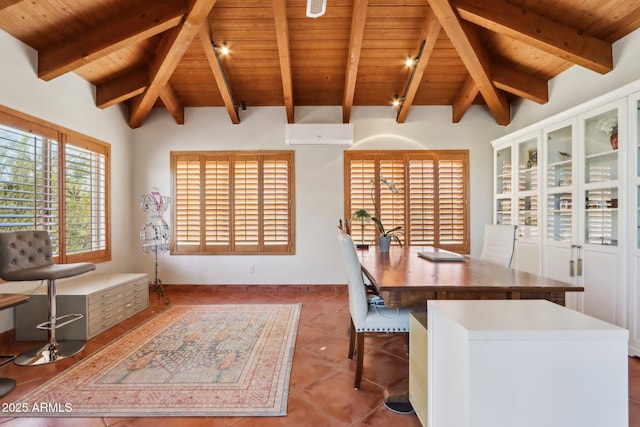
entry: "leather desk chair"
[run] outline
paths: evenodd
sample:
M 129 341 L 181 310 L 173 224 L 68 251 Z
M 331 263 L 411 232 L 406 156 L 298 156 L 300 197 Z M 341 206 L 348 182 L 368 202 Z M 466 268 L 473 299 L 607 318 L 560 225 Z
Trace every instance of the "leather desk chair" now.
M 69 314 L 58 317 L 56 311 L 56 280 L 79 275 L 96 269 L 95 265 L 91 263 L 55 264 L 53 260 L 51 239 L 47 231 L 37 230 L 17 231 L 0 233 L 0 278 L 7 281 L 47 281 L 48 315 L 48 321 L 36 327 L 48 331 L 48 343 L 43 346 L 27 351 L 15 359 L 15 363 L 19 365 L 38 365 L 54 362 L 73 355 L 81 351 L 84 347 L 85 343 L 81 341 L 73 341 L 57 342 L 55 329 L 82 318 L 81 314 Z
M 514 252 L 517 226 L 511 225 L 485 224 L 484 233 L 483 247 L 481 252 L 480 259 L 512 268 L 512 264 Z

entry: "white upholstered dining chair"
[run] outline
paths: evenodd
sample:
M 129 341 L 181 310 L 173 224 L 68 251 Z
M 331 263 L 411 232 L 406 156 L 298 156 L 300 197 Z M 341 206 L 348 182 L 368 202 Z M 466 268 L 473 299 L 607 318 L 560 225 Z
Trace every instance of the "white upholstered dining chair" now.
M 351 320 L 350 333 L 350 341 L 348 357 L 351 361 L 356 356 L 356 366 L 354 388 L 360 388 L 363 367 L 364 345 L 365 333 L 400 333 L 409 334 L 409 314 L 412 309 L 406 308 L 394 309 L 383 306 L 369 305 L 362 272 L 356 249 L 351 237 L 339 229 L 338 236 L 343 252 L 343 259 L 345 264 L 347 275 L 349 302 L 349 308 Z
M 500 224 L 486 224 L 484 230 L 484 235 L 483 246 L 480 259 L 499 264 L 507 267 L 511 267 L 513 259 L 517 226 Z

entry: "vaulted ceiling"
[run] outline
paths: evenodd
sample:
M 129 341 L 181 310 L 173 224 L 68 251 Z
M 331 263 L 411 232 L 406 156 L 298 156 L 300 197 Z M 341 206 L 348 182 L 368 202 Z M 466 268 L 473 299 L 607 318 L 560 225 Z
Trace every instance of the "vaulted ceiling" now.
M 640 26 L 640 0 L 327 0 L 326 13 L 319 18 L 307 18 L 305 0 L 0 0 L 0 28 L 38 51 L 37 77 L 48 82 L 66 73 L 75 73 L 95 86 L 95 104 L 101 109 L 123 102 L 128 108 L 128 123 L 131 128 L 142 126 L 153 108 L 165 108 L 179 125 L 185 122 L 185 107 L 225 106 L 232 123 L 241 123 L 241 109 L 257 106 L 285 106 L 287 123 L 295 123 L 295 106 L 342 106 L 343 121 L 348 123 L 354 106 L 398 105 L 389 111 L 402 124 L 413 105 L 451 105 L 453 122 L 459 122 L 472 104 L 485 105 L 499 125 L 511 122 L 510 103 L 521 97 L 541 104 L 548 101 L 548 81 L 574 64 L 604 75 L 613 69 L 612 44 Z M 414 65 L 406 65 L 407 57 L 414 60 Z

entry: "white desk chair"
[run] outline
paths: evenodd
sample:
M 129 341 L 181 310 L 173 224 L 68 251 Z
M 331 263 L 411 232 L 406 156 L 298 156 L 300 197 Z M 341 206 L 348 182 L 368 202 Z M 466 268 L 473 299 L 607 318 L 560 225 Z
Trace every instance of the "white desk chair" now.
M 480 259 L 506 266 L 511 268 L 515 245 L 515 238 L 517 226 L 511 225 L 506 225 L 486 224 L 484 230 L 484 241 Z
M 356 367 L 354 388 L 358 389 L 360 386 L 363 366 L 364 344 L 365 333 L 409 333 L 409 314 L 412 310 L 408 308 L 393 309 L 382 306 L 375 306 L 369 305 L 361 267 L 353 240 L 349 235 L 339 230 L 338 235 L 343 251 L 348 280 L 349 308 L 351 319 L 349 352 L 348 357 L 351 361 L 356 355 Z

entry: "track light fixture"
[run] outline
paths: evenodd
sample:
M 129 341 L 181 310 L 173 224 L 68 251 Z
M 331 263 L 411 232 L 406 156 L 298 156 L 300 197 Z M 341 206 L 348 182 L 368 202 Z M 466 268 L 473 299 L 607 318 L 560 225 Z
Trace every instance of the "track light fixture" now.
M 217 45 L 213 39 L 211 42 L 214 49 L 217 52 L 221 55 L 224 56 L 228 55 L 230 52 L 229 48 L 226 42 L 223 42 L 221 46 Z
M 409 89 L 412 83 L 417 67 L 413 65 L 417 64 L 421 57 L 427 40 L 423 40 L 420 46 L 418 54 L 415 58 L 408 57 L 405 62 L 406 66 L 412 67 L 406 87 L 404 88 L 404 92 L 402 96 L 397 95 L 399 94 L 394 95 L 393 106 L 399 108 L 404 102 L 406 98 Z

